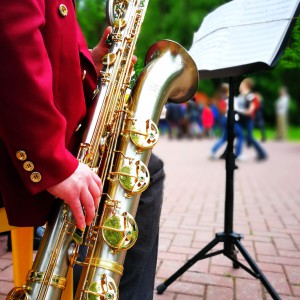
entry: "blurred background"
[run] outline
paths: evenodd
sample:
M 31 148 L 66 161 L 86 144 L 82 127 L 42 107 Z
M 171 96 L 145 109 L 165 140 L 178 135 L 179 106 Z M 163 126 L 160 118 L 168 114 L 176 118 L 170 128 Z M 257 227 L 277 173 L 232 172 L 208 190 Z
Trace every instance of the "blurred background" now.
M 300 23 L 298 19 L 293 30 L 288 46 L 274 69 L 245 75 L 255 79 L 255 91 L 260 95 L 260 109 L 258 119 L 255 123 L 256 129 L 254 133 L 256 138 L 264 140 L 278 138 L 276 131 L 276 122 L 277 116 L 276 101 L 278 100 L 281 87 L 286 87 L 289 99 L 288 104 L 288 129 L 286 137 L 289 140 L 300 140 L 300 85 L 298 84 L 300 59 Z M 138 59 L 136 66 L 137 74 L 143 67 L 143 60 L 147 51 L 152 44 L 162 39 L 171 39 L 181 44 L 188 50 L 191 46 L 194 32 L 198 30 L 205 16 L 219 6 L 230 1 L 218 0 L 179 0 L 175 2 L 171 0 L 150 0 L 138 42 L 136 52 Z M 200 136 L 216 136 L 220 135 L 218 111 L 218 88 L 222 82 L 228 80 L 223 78 L 200 80 L 196 100 L 200 115 L 199 125 L 201 132 Z M 90 47 L 94 46 L 99 40 L 107 24 L 105 18 L 105 0 L 77 0 L 77 13 L 80 24 Z M 208 133 L 204 131 L 201 117 L 203 110 L 206 106 L 211 110 L 214 118 L 213 123 L 213 130 Z M 185 120 L 183 126 L 183 135 L 188 134 L 189 116 L 185 115 Z M 238 85 L 242 78 L 237 78 L 236 93 L 238 95 Z M 169 129 L 165 124 L 161 124 L 163 132 Z M 188 104 L 183 107 L 183 113 L 186 114 Z

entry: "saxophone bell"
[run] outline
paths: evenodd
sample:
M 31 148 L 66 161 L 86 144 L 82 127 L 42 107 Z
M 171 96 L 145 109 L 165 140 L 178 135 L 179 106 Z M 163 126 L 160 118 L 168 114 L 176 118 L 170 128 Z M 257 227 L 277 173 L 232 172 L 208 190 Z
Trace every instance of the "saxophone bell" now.
M 172 80 L 172 87 L 169 86 L 168 102 L 181 103 L 191 99 L 194 95 L 198 85 L 199 77 L 195 63 L 186 50 L 181 45 L 176 42 L 165 39 L 167 40 L 162 40 L 152 45 L 147 52 L 145 60 L 145 64 L 150 69 L 152 64 L 158 63 L 154 61 L 160 61 L 160 72 L 156 74 L 159 78 L 163 77 L 167 81 L 166 84 Z

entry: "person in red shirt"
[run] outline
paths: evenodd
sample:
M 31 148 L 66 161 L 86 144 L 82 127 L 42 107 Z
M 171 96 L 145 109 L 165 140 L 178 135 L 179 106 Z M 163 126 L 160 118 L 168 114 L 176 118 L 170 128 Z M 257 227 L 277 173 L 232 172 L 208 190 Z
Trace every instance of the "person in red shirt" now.
M 76 129 L 83 119 L 90 101 L 96 84 L 97 72 L 101 67 L 101 61 L 93 62 L 92 58 L 76 20 L 75 11 L 71 0 L 59 5 L 52 1 L 27 0 L 23 2 L 6 0 L 0 13 L 1 29 L 0 38 L 2 46 L 0 52 L 0 63 L 2 70 L 0 77 L 0 96 L 4 109 L 0 113 L 0 188 L 10 224 L 17 226 L 42 226 L 47 220 L 52 207 L 56 201 L 53 195 L 67 202 L 74 214 L 78 227 L 83 228 L 92 221 L 101 193 L 101 180 L 87 166 L 78 162 L 74 155 L 78 134 Z M 93 51 L 104 54 L 109 50 L 101 41 Z M 86 214 L 84 217 L 81 205 L 85 208 Z
M 222 83 L 219 90 L 219 95 L 220 99 L 219 104 L 219 110 L 222 117 L 221 120 L 222 134 L 220 138 L 214 144 L 211 149 L 209 157 L 211 159 L 216 159 L 217 152 L 222 146 L 222 145 L 226 143 L 228 139 L 227 120 L 228 101 L 229 93 L 229 83 Z M 238 160 L 243 160 L 242 152 L 242 148 L 244 140 L 244 136 L 243 131 L 240 125 L 236 121 L 234 124 L 234 134 L 236 138 L 235 149 L 235 155 Z M 226 156 L 227 147 L 220 158 L 224 159 Z
M 74 215 L 78 227 L 83 228 L 91 223 L 101 195 L 101 180 L 87 165 L 78 162 L 76 158 L 81 132 L 80 127 L 92 100 L 99 72 L 102 68 L 102 58 L 108 51 L 105 41 L 111 29 L 107 28 L 100 42 L 90 52 L 76 19 L 75 0 L 64 0 L 62 4 L 56 1 L 34 0 L 3 0 L 0 12 L 0 40 L 2 46 L 0 50 L 0 96 L 3 108 L 0 112 L 0 191 L 10 224 L 16 226 L 40 226 L 46 223 L 57 204 L 63 201 L 69 205 Z M 135 250 L 127 254 L 126 263 L 130 268 L 129 275 L 123 276 L 129 283 L 122 288 L 122 299 L 135 299 L 152 298 L 156 263 L 159 218 L 162 200 L 162 186 L 164 175 L 162 162 L 156 157 L 152 155 L 149 165 L 151 182 L 148 193 L 142 196 L 140 202 L 143 208 L 139 209 L 137 216 L 144 221 L 140 229 L 141 234 Z M 151 226 L 151 235 L 143 238 L 146 226 Z M 144 253 L 140 257 L 134 256 L 134 251 Z
M 214 119 L 213 114 L 209 106 L 207 105 L 203 107 L 202 114 L 202 122 L 204 133 L 207 137 L 211 137 L 212 135 L 212 131 L 214 123 Z

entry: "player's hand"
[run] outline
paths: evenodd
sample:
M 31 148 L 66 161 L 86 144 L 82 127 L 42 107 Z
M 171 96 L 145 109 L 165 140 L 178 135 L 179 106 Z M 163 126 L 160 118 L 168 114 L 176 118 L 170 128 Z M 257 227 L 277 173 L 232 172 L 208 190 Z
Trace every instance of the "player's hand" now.
M 107 54 L 109 49 L 109 45 L 106 42 L 109 35 L 112 29 L 112 27 L 108 26 L 105 30 L 102 37 L 97 45 L 90 51 L 93 61 L 94 65 L 98 75 L 100 75 L 99 74 L 103 67 L 102 61 L 103 57 Z
M 102 71 L 103 66 L 102 61 L 104 56 L 108 53 L 109 49 L 109 45 L 106 42 L 108 37 L 111 32 L 112 28 L 111 26 L 110 26 L 106 28 L 99 42 L 90 52 L 93 60 L 94 65 L 98 75 L 99 76 L 101 69 Z M 132 60 L 133 64 L 135 64 L 137 60 L 137 58 L 134 54 L 133 56 Z
M 72 211 L 75 218 L 76 222 L 78 228 L 82 229 L 86 227 L 86 225 L 90 225 L 95 215 L 95 211 L 99 204 L 100 199 L 102 192 L 102 184 L 100 178 L 94 173 L 91 170 L 88 166 L 82 163 L 79 163 L 78 167 L 72 175 L 63 181 L 47 189 L 48 192 L 66 202 L 69 206 Z M 84 207 L 85 215 L 83 209 Z

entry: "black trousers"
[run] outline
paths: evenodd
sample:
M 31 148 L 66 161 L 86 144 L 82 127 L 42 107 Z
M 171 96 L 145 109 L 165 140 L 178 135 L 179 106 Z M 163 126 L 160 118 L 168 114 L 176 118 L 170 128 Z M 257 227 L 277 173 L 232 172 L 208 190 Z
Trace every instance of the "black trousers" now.
M 165 175 L 163 167 L 163 163 L 156 155 L 152 154 L 148 166 L 150 174 L 150 185 L 142 194 L 135 219 L 138 225 L 139 231 L 139 235 L 137 241 L 133 247 L 127 251 L 124 267 L 124 272 L 119 286 L 120 300 L 153 300 L 154 283 L 156 268 L 158 248 L 159 228 L 159 223 L 162 205 L 163 195 L 163 187 Z M 80 276 L 80 267 L 74 266 L 74 295 Z M 85 249 L 81 247 L 80 256 L 84 257 Z

